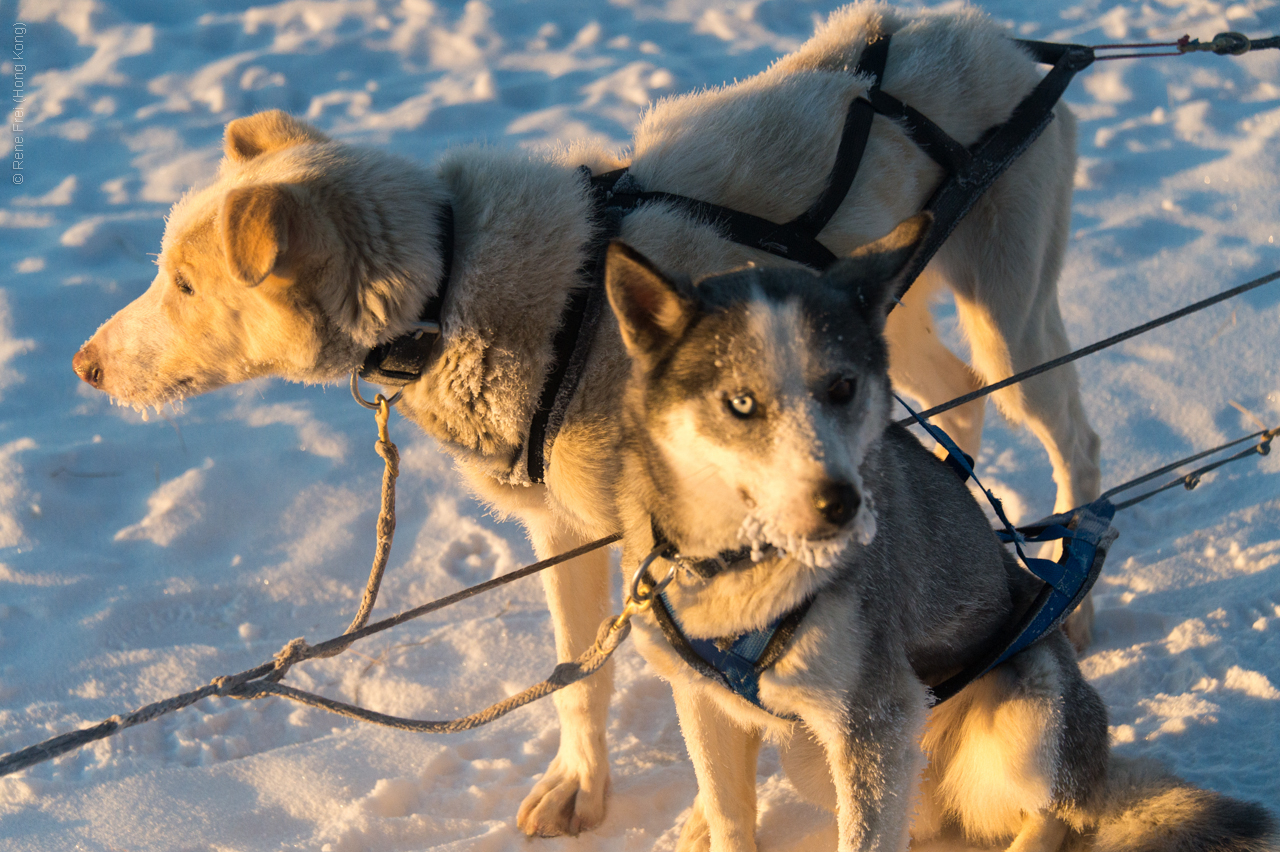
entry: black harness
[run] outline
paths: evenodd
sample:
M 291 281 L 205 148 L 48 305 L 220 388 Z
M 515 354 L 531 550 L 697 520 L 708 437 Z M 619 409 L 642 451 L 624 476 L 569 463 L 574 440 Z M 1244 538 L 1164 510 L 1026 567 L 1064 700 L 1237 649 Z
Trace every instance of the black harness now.
M 554 359 L 532 418 L 524 450 L 528 480 L 537 483 L 544 481 L 546 459 L 580 379 L 603 303 L 603 258 L 608 242 L 619 234 L 624 216 L 649 201 L 670 203 L 715 226 L 731 241 L 821 270 L 835 262 L 836 256 L 816 238 L 842 204 L 855 178 L 877 113 L 897 122 L 913 141 L 943 168 L 947 175 L 924 207 L 935 215 L 933 225 L 902 282 L 900 298 L 983 192 L 1030 146 L 1052 119 L 1052 110 L 1074 75 L 1095 61 L 1093 50 L 1087 46 L 1027 41 L 1017 42 L 1039 62 L 1054 67 L 1015 108 L 1007 121 L 987 131 L 971 149 L 960 144 L 924 115 L 881 89 L 890 41 L 886 34 L 866 46 L 854 71 L 875 81 L 866 94 L 851 101 L 834 164 L 825 188 L 810 208 L 790 222 L 780 223 L 696 199 L 660 191 L 645 191 L 626 168 L 592 176 L 583 166 L 592 196 L 596 233 L 588 250 L 583 277 L 590 285 L 570 292 L 553 343 Z M 453 214 L 447 204 L 440 215 L 440 248 L 445 267 L 437 293 L 425 304 L 414 331 L 372 349 L 359 371 L 362 378 L 387 386 L 403 386 L 419 379 L 441 330 L 453 252 Z
M 588 167 L 580 169 L 592 195 L 595 231 L 581 276 L 589 285 L 570 292 L 553 342 L 554 360 L 543 385 L 523 451 L 529 482 L 544 482 L 547 458 L 581 378 L 604 301 L 604 256 L 609 242 L 620 234 L 622 219 L 647 202 L 669 203 L 716 227 L 729 240 L 823 271 L 838 258 L 817 238 L 844 201 L 859 169 L 876 113 L 898 123 L 916 145 L 943 168 L 946 176 L 923 208 L 933 213 L 933 225 L 904 275 L 897 295 L 900 299 L 962 219 L 991 184 L 1036 140 L 1053 118 L 1052 110 L 1074 75 L 1095 61 L 1092 47 L 1019 40 L 1018 44 L 1051 70 L 1015 108 L 1005 122 L 989 129 L 973 146 L 963 146 L 916 109 L 881 90 L 891 37 L 885 34 L 865 47 L 854 72 L 874 80 L 867 92 L 850 103 L 834 164 L 825 188 L 808 210 L 786 224 L 672 193 L 644 190 L 627 168 L 592 176 Z M 437 291 L 424 308 L 414 331 L 371 350 L 359 372 L 362 377 L 382 385 L 401 386 L 419 379 L 441 330 L 453 248 L 453 211 L 446 204 L 441 219 L 441 252 L 446 267 Z M 718 640 L 688 640 L 665 601 L 656 599 L 654 609 L 661 627 L 678 652 L 698 670 L 723 682 L 735 680 L 707 658 L 743 650 L 729 666 L 758 675 L 780 656 L 809 604 L 781 616 L 764 638 L 752 635 Z M 691 567 L 695 572 L 712 571 L 743 558 L 738 551 Z M 949 695 L 982 672 L 968 672 L 944 685 Z M 742 693 L 758 704 L 755 687 L 748 685 Z

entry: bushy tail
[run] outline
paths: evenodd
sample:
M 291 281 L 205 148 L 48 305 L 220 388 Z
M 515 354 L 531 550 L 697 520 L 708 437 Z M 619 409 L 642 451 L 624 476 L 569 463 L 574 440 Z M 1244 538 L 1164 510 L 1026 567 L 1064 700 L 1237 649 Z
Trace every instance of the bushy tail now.
M 1278 852 L 1275 820 L 1267 810 L 1258 804 L 1236 800 L 1211 791 L 1199 789 L 1176 777 L 1154 762 L 1124 760 L 1112 755 L 1106 792 L 1093 814 L 1092 829 L 1079 836 L 1080 847 L 1095 852 Z

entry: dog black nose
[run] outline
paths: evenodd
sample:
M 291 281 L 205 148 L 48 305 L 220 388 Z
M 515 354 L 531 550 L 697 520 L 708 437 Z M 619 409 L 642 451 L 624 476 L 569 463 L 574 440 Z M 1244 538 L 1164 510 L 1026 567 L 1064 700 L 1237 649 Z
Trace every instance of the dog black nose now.
M 852 519 L 860 507 L 861 497 L 851 483 L 827 481 L 813 495 L 813 504 L 821 516 L 829 523 L 838 527 L 842 526 Z
M 73 358 L 73 370 L 83 381 L 96 388 L 101 388 L 103 373 L 101 365 L 94 356 L 89 346 L 85 345 Z

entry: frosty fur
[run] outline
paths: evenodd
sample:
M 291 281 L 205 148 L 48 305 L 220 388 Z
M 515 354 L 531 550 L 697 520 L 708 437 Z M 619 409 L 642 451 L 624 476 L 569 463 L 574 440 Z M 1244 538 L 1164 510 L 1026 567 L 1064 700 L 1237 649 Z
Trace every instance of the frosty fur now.
M 1100 696 L 1084 679 L 1065 635 L 1056 629 L 930 711 L 927 690 L 972 664 L 1030 605 L 1041 585 L 1003 549 L 964 483 L 889 417 L 892 401 L 882 329 L 898 278 L 928 226 L 922 214 L 823 273 L 753 267 L 692 282 L 669 280 L 640 255 L 617 243 L 609 249 L 607 291 L 634 364 L 625 399 L 618 499 L 625 530 L 624 573 L 633 572 L 654 546 L 655 527 L 683 558 L 703 559 L 736 547 L 746 520 L 763 517 L 783 540 L 759 558 L 734 562 L 711 578 L 660 559 L 650 567 L 654 580 L 674 570 L 665 599 L 689 637 L 730 640 L 776 621 L 805 601 L 812 601 L 785 650 L 759 677 L 760 708 L 694 669 L 673 649 L 650 615 L 635 622 L 640 651 L 671 686 L 699 791 L 676 848 L 684 852 L 750 852 L 756 848 L 756 755 L 765 737 L 781 744 L 786 772 L 803 795 L 836 813 L 840 852 L 896 851 L 943 834 L 1019 852 L 1063 850 L 1249 852 L 1274 849 L 1274 822 L 1264 809 L 1190 786 L 1157 768 L 1111 760 L 1106 711 Z M 843 513 L 831 513 L 825 497 L 838 483 L 850 497 Z M 798 537 L 826 550 L 824 561 L 791 550 Z
M 545 485 L 530 486 L 523 468 L 523 442 L 551 357 L 551 340 L 569 291 L 589 284 L 579 275 L 590 231 L 587 184 L 574 170 L 583 163 L 597 173 L 629 162 L 583 145 L 548 156 L 480 147 L 454 151 L 431 168 L 327 139 L 320 131 L 277 111 L 229 123 L 222 166 L 213 184 L 190 192 L 171 211 L 152 288 L 101 327 L 75 358 L 76 371 L 110 395 L 133 406 L 155 406 L 265 374 L 314 383 L 344 378 L 372 345 L 404 333 L 440 282 L 438 212 L 447 200 L 456 212 L 456 246 L 442 339 L 423 379 L 407 388 L 399 409 L 440 441 L 484 500 L 524 523 L 540 557 L 560 552 L 619 529 L 613 500 L 619 394 L 628 367 L 616 326 L 608 320 L 595 330 L 591 358 L 548 462 Z M 1034 63 L 980 12 L 969 8 L 909 16 L 880 4 L 857 4 L 834 14 L 811 41 L 755 78 L 657 103 L 638 124 L 629 163 L 640 185 L 695 197 L 780 221 L 799 215 L 818 196 L 829 175 L 847 106 L 870 82 L 849 72 L 870 36 L 893 32 L 884 88 L 932 118 L 963 145 L 1002 120 L 1039 79 Z M 1074 122 L 1061 105 L 1047 131 L 974 208 L 888 323 L 894 382 L 928 406 L 1068 351 L 1055 285 L 1065 244 L 1074 164 Z M 519 825 L 530 834 L 575 833 L 602 820 L 608 777 L 604 724 L 611 687 L 608 670 L 557 695 L 562 731 L 559 753 L 520 811 Z M 839 255 L 882 235 L 921 206 L 941 178 L 940 169 L 891 122 L 877 117 L 857 181 L 821 239 Z M 1061 509 L 1085 502 L 1099 492 L 1098 442 L 1081 409 L 1074 370 L 1067 366 L 995 395 L 1004 413 L 1032 429 L 1050 451 Z M 667 205 L 649 204 L 626 218 L 621 236 L 666 270 L 695 277 L 753 262 L 777 266 L 780 259 L 728 242 L 711 226 Z M 559 658 L 574 658 L 591 642 L 608 606 L 608 555 L 595 552 L 544 574 Z M 974 351 L 972 370 L 937 342 L 926 307 L 932 294 L 945 286 L 955 293 L 962 327 Z M 964 448 L 975 454 L 982 434 L 980 401 L 939 418 Z

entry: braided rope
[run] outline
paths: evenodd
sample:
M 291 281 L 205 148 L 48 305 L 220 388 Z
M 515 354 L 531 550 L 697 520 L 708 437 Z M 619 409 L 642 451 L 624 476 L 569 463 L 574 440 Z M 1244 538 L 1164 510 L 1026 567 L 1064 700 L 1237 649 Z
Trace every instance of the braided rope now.
M 354 642 L 481 593 L 567 561 L 620 540 L 621 534 L 614 534 L 371 624 L 367 623 L 376 600 L 393 541 L 395 526 L 395 484 L 399 470 L 399 453 L 388 432 L 389 402 L 379 393 L 373 406 L 380 436 L 374 448 L 385 462 L 375 555 L 362 600 L 355 616 L 344 634 L 310 646 L 302 636 L 289 641 L 267 662 L 233 675 L 215 677 L 208 685 L 143 707 L 125 715 L 115 715 L 95 725 L 55 737 L 0 757 L 0 777 L 39 764 L 129 728 L 182 709 L 211 696 L 254 699 L 275 695 L 349 717 L 408 730 L 443 733 L 466 730 L 485 723 L 584 678 L 601 668 L 629 631 L 630 610 L 602 625 L 596 642 L 574 662 L 559 664 L 548 679 L 483 711 L 461 719 L 438 722 L 420 722 L 381 714 L 279 684 L 292 666 L 309 659 L 333 657 L 350 647 Z

